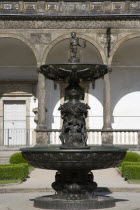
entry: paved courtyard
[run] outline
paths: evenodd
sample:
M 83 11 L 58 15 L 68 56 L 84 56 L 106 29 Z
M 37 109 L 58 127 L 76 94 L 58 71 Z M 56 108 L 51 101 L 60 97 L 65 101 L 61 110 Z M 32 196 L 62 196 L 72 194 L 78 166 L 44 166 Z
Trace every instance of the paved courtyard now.
M 27 181 L 20 184 L 14 184 L 6 186 L 0 187 L 0 192 L 17 192 L 44 191 L 50 191 L 52 182 L 54 182 L 55 176 L 56 171 L 50 170 L 36 169 L 32 171 L 30 175 L 30 178 L 27 179 Z M 130 184 L 126 181 L 124 181 L 124 179 L 120 174 L 115 168 L 111 168 L 109 169 L 105 169 L 92 171 L 94 175 L 94 180 L 96 183 L 97 181 L 98 187 L 102 187 L 107 188 L 112 192 L 119 192 L 123 191 L 130 192 L 136 192 L 136 191 L 140 192 L 140 184 Z
M 36 197 L 46 195 L 46 194 L 48 195 L 51 193 L 41 193 L 37 192 L 35 193 L 13 193 L 1 194 L 0 199 L 0 210 L 31 210 L 40 209 L 38 208 L 34 208 L 33 205 L 33 199 Z M 114 197 L 116 200 L 116 207 L 112 208 L 108 208 L 111 210 L 140 210 L 140 193 L 119 192 L 109 193 L 101 193 L 105 195 Z
M 1 186 L 0 189 L 0 210 L 32 210 L 39 209 L 34 207 L 33 206 L 33 199 L 39 196 L 48 195 L 53 194 L 54 192 L 51 188 L 51 183 L 54 181 L 55 171 L 38 169 L 36 169 L 31 172 L 30 176 L 31 177 L 27 179 L 27 181 L 20 184 L 13 184 L 5 186 Z M 111 210 L 111 209 L 116 210 L 140 210 L 140 184 L 130 184 L 123 179 L 116 169 L 113 168 L 109 169 L 99 170 L 93 171 L 95 180 L 98 184 L 99 188 L 102 189 L 102 187 L 107 188 L 108 188 L 108 192 L 98 192 L 99 196 L 100 194 L 113 197 L 116 199 L 116 207 L 112 208 L 108 208 Z

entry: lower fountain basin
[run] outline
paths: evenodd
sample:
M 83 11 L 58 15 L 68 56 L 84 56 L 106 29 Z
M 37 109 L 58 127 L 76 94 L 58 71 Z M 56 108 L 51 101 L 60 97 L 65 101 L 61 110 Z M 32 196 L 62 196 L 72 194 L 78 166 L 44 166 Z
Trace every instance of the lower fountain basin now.
M 85 170 L 83 171 L 102 169 L 114 167 L 119 164 L 124 157 L 125 157 L 126 151 L 128 149 L 114 146 L 91 146 L 90 149 L 60 149 L 59 146 L 47 146 L 45 147 L 39 147 L 23 148 L 21 149 L 23 157 L 27 160 L 29 164 L 35 167 L 44 169 L 59 170 Z
M 90 170 L 103 169 L 107 168 L 114 167 L 119 164 L 124 157 L 126 153 L 127 149 L 113 146 L 92 146 L 89 148 L 68 148 L 70 149 L 60 148 L 59 144 L 58 146 L 48 146 L 25 148 L 21 149 L 23 157 L 29 162 L 32 166 L 44 169 L 58 170 L 55 176 L 55 182 L 52 183 L 52 188 L 57 192 L 53 195 L 49 196 L 38 197 L 34 199 L 34 207 L 45 209 L 97 209 L 115 207 L 115 201 L 112 197 L 98 196 L 94 194 L 97 188 L 97 183 L 93 181 L 94 176 Z

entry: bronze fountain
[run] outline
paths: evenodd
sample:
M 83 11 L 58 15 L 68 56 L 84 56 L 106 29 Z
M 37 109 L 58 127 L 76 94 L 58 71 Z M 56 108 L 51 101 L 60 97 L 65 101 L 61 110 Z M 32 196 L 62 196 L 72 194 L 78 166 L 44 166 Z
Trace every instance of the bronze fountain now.
M 86 43 L 84 40 L 82 45 L 74 32 L 72 32 L 70 42 L 70 55 L 67 63 L 57 64 L 48 64 L 40 66 L 39 70 L 46 78 L 59 82 L 57 81 L 67 82 L 68 86 L 65 90 L 65 96 L 67 100 L 64 104 L 59 107 L 63 121 L 62 131 L 60 135 L 61 145 L 51 146 L 53 145 L 47 145 L 42 147 L 37 146 L 29 148 L 23 148 L 21 149 L 23 156 L 32 166 L 44 169 L 57 170 L 55 178 L 55 182 L 52 183 L 52 187 L 56 192 L 54 195 L 35 198 L 34 202 L 34 206 L 38 208 L 49 209 L 90 209 L 109 208 L 115 206 L 115 201 L 112 197 L 102 196 L 97 196 L 95 192 L 97 188 L 97 183 L 93 181 L 93 175 L 91 170 L 102 169 L 113 167 L 119 164 L 124 157 L 127 149 L 109 145 L 95 146 L 87 146 L 87 139 L 85 118 L 87 117 L 89 106 L 79 100 L 84 97 L 84 91 L 80 84 L 82 82 L 89 82 L 94 81 L 102 77 L 110 71 L 107 65 L 99 64 L 81 64 L 77 52 L 78 47 L 86 48 Z

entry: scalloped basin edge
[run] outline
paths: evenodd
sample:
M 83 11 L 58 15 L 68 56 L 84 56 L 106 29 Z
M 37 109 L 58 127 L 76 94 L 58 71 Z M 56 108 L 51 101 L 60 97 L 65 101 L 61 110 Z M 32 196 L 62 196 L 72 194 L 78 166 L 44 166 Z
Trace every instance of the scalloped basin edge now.
M 90 149 L 60 149 L 58 145 L 56 146 L 52 146 L 36 147 L 38 146 L 27 148 L 21 148 L 22 154 L 25 159 L 26 159 L 28 163 L 35 167 L 44 169 L 57 170 L 88 170 L 86 171 L 92 170 L 103 169 L 117 166 L 125 156 L 127 149 L 127 148 L 118 147 L 114 146 L 91 146 Z

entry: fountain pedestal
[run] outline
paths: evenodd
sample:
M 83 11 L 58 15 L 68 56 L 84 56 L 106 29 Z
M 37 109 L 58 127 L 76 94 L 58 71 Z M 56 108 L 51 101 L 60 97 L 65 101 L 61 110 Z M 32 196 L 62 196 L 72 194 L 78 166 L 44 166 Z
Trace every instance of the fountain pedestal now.
M 53 189 L 57 192 L 55 195 L 35 198 L 34 202 L 34 206 L 38 208 L 51 209 L 93 209 L 108 208 L 113 207 L 115 206 L 115 202 L 113 198 L 109 197 L 98 196 L 94 194 L 94 193 L 97 188 L 97 184 L 93 180 L 93 175 L 91 172 L 85 171 L 76 171 L 70 172 L 72 171 L 68 171 L 66 172 L 62 171 L 56 173 L 56 180 L 52 185 Z

